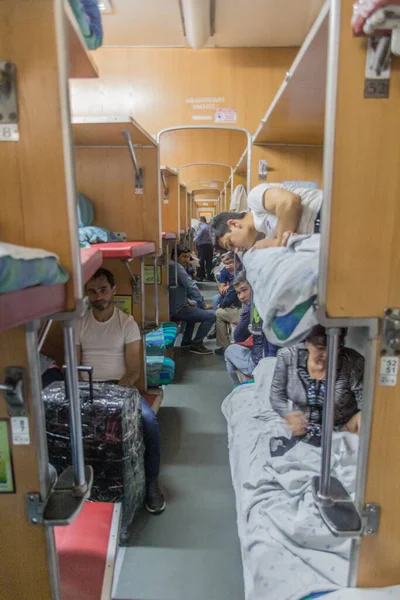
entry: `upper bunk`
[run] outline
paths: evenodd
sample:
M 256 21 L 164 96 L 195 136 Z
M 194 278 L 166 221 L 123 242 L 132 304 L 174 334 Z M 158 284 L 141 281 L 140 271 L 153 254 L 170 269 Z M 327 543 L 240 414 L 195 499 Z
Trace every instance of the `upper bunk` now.
M 52 254 L 45 251 L 19 247 L 13 247 L 13 254 L 0 254 L 0 289 L 9 291 L 0 292 L 0 331 L 5 331 L 28 323 L 34 320 L 43 318 L 66 311 L 67 287 L 68 275 Z M 97 248 L 80 248 L 81 271 L 84 284 L 88 281 L 102 264 L 102 253 Z
M 69 78 L 98 78 L 99 75 L 97 66 L 92 56 L 86 47 L 84 39 L 69 3 L 65 0 L 64 5 L 65 16 L 67 25 L 68 47 L 68 74 Z
M 324 133 L 325 96 L 327 61 L 328 18 L 330 2 L 325 2 L 320 12 L 275 97 L 253 137 L 253 144 L 260 145 L 322 145 Z
M 161 192 L 160 190 L 162 207 L 162 240 L 173 240 L 179 238 L 178 231 L 178 171 L 165 165 L 161 165 L 160 169 L 161 183 Z
M 152 246 L 132 246 L 132 259 L 152 252 L 160 254 L 162 243 L 161 205 L 159 175 L 159 151 L 157 142 L 131 117 L 95 116 L 93 117 L 76 117 L 71 120 L 75 154 L 75 165 L 78 190 L 89 198 L 94 207 L 94 225 L 107 229 L 117 234 L 117 237 L 125 242 L 146 243 Z M 108 244 L 108 249 L 100 248 L 103 252 L 113 252 Z

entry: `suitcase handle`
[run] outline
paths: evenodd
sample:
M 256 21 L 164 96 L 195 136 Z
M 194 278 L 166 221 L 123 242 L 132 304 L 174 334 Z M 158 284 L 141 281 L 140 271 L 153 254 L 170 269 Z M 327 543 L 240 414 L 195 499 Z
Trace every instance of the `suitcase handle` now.
M 93 386 L 93 367 L 91 366 L 77 366 L 77 371 L 80 372 L 84 372 L 88 373 L 89 377 L 89 392 L 90 400 L 93 404 L 94 395 Z M 68 366 L 64 365 L 63 366 L 63 372 L 66 372 Z

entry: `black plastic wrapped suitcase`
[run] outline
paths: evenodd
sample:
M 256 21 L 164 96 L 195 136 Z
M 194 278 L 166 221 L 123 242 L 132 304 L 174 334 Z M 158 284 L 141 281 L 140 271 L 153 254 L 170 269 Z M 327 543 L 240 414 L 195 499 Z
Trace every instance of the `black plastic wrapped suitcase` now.
M 125 541 L 129 534 L 134 515 L 143 502 L 145 492 L 144 455 L 141 415 L 141 402 L 139 393 L 136 389 L 105 383 L 94 383 L 92 400 L 89 383 L 80 382 L 79 386 L 81 403 L 82 429 L 85 459 L 86 464 L 91 465 L 94 472 L 94 482 L 90 499 L 100 501 L 121 502 L 123 511 L 121 527 L 121 541 Z M 63 382 L 55 382 L 43 390 L 43 396 L 46 412 L 46 427 L 50 462 L 60 474 L 71 463 L 69 403 L 65 395 L 65 386 Z

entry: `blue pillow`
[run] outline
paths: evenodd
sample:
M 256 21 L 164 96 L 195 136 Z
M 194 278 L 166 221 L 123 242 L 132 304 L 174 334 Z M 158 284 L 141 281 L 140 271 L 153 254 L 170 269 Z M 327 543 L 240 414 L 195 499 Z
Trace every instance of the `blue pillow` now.
M 92 205 L 90 201 L 84 194 L 78 193 L 77 198 L 78 222 L 79 227 L 86 227 L 91 225 L 94 219 L 94 210 Z

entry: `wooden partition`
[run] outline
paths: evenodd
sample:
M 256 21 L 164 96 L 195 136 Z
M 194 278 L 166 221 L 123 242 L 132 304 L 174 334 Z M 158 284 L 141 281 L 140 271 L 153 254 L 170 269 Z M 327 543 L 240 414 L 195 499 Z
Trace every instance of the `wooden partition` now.
M 400 122 L 399 117 L 400 95 L 400 58 L 393 57 L 389 99 L 364 99 L 364 87 L 366 56 L 366 40 L 354 38 L 349 25 L 352 11 L 352 2 L 341 0 L 341 14 L 336 129 L 334 150 L 333 187 L 327 289 L 327 311 L 331 317 L 383 317 L 386 308 L 400 307 L 400 253 L 398 230 L 400 219 L 400 178 L 398 166 L 400 162 Z M 357 582 L 362 588 L 400 584 L 400 520 L 398 512 L 400 493 L 400 480 L 398 476 L 398 463 L 400 455 L 400 438 L 398 428 L 400 417 L 400 383 L 390 387 L 379 385 L 380 355 L 376 357 L 376 378 L 371 437 L 369 446 L 365 501 L 377 503 L 381 506 L 381 517 L 377 536 L 362 538 Z
M 174 131 L 169 131 L 161 135 L 160 146 L 161 162 L 175 168 L 191 163 L 200 162 L 211 162 L 224 163 L 235 167 L 247 144 L 247 137 L 242 131 L 236 131 L 212 129 L 179 129 Z
M 187 188 L 185 184 L 181 183 L 179 185 L 179 224 L 180 234 L 187 234 L 189 226 L 188 221 L 188 197 Z
M 57 254 L 71 278 L 66 285 L 66 309 L 73 309 L 80 296 L 80 263 L 77 236 L 72 150 L 68 129 L 68 76 L 96 77 L 96 69 L 84 46 L 84 42 L 69 6 L 43 0 L 3 0 L 0 4 L 0 58 L 16 65 L 19 124 L 19 141 L 0 141 L 1 187 L 0 237 L 3 242 L 44 249 Z M 33 403 L 34 388 L 40 388 L 40 377 L 31 379 L 35 371 L 32 365 L 33 347 L 28 357 L 24 326 L 0 332 L 0 383 L 5 382 L 5 368 L 12 366 L 24 367 L 26 374 L 24 396 L 27 406 L 29 440 L 23 445 L 15 444 L 10 429 L 10 419 L 2 391 L 0 399 L 0 419 L 8 428 L 13 474 L 13 491 L 0 493 L 1 528 L 0 539 L 1 573 L 0 598 L 17 600 L 50 600 L 52 596 L 48 552 L 52 545 L 52 529 L 45 530 L 44 526 L 29 524 L 27 512 L 27 493 L 43 493 L 43 485 L 40 481 L 38 431 L 39 422 L 44 436 L 44 426 Z M 68 37 L 64 38 L 63 19 Z M 31 307 L 26 306 L 28 320 Z M 48 469 L 43 460 L 41 469 Z
M 94 118 L 76 119 L 73 123 L 73 131 L 75 146 L 76 174 L 78 191 L 88 196 L 94 206 L 94 225 L 107 228 L 113 232 L 123 234 L 127 241 L 150 241 L 155 243 L 157 255 L 162 252 L 161 225 L 159 213 L 159 187 L 158 148 L 153 138 L 149 135 L 132 119 L 128 117 L 98 119 Z M 133 297 L 131 278 L 125 265 L 117 259 L 105 261 L 104 265 L 116 275 L 117 294 Z M 124 130 L 129 131 L 138 163 L 143 172 L 143 190 L 139 194 L 135 188 L 135 169 L 123 134 Z M 142 323 L 142 302 L 138 299 L 132 305 L 132 311 L 136 321 Z M 131 263 L 134 274 L 140 276 L 140 261 L 136 260 Z M 142 364 L 142 377 L 137 387 L 145 388 L 144 374 L 146 370 Z M 150 308 L 153 302 L 153 296 L 146 297 L 146 305 Z
M 287 181 L 291 180 L 302 181 L 317 181 L 318 187 L 322 187 L 323 146 L 319 146 L 261 146 L 253 145 L 252 164 L 252 183 L 253 187 L 261 183 L 270 183 Z M 268 165 L 267 180 L 260 180 L 259 175 L 259 160 L 268 160 Z

